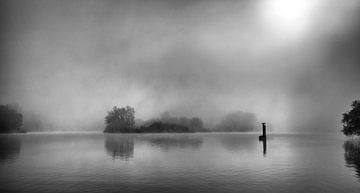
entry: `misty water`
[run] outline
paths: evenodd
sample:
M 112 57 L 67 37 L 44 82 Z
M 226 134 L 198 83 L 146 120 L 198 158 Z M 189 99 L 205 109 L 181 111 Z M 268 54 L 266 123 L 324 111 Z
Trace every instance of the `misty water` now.
M 44 134 L 27 134 L 1 135 L 0 166 L 0 192 L 152 192 L 360 192 L 360 142 L 355 139 L 348 139 L 339 135 L 275 134 L 270 135 L 265 144 L 258 140 L 258 134 L 220 133 L 168 134 L 113 134 L 91 133 L 48 133 Z

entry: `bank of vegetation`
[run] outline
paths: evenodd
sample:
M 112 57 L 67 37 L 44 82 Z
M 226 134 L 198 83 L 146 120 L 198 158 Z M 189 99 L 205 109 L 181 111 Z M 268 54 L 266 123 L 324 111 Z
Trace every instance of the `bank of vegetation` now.
M 246 132 L 253 131 L 256 127 L 256 118 L 255 114 L 239 111 L 226 115 L 221 122 L 212 129 L 205 128 L 202 119 L 198 117 L 194 117 L 190 118 L 186 117 L 176 117 L 172 116 L 167 112 L 164 113 L 158 118 L 145 121 L 140 119 L 135 119 L 135 109 L 129 106 L 119 108 L 119 107 L 114 106 L 108 113 L 105 119 L 105 133 L 175 133 L 181 133 L 204 132 L 210 132 L 214 131 L 219 132 Z
M 208 131 L 203 128 L 203 123 L 201 119 L 197 117 L 190 118 L 182 117 L 179 118 L 170 116 L 169 113 L 164 113 L 160 118 L 144 121 L 140 119 L 135 119 L 135 109 L 129 106 L 119 108 L 115 106 L 112 110 L 110 110 L 105 118 L 105 122 L 106 126 L 104 132 L 109 133 L 161 133 L 165 132 L 170 133 L 186 133 L 204 131 Z
M 26 131 L 27 130 L 23 129 L 23 117 L 22 113 L 19 112 L 16 105 L 0 105 L 0 133 L 25 133 Z

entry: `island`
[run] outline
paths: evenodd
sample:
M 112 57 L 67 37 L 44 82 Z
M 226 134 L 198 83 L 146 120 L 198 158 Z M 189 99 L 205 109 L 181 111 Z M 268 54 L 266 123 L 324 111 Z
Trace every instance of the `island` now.
M 105 118 L 105 126 L 104 133 L 183 133 L 206 132 L 246 132 L 253 131 L 256 127 L 256 118 L 255 114 L 239 111 L 232 113 L 226 115 L 221 122 L 214 127 L 210 129 L 204 127 L 204 124 L 201 118 L 197 117 L 187 118 L 189 117 L 177 117 L 171 116 L 169 112 L 164 113 L 158 118 L 152 119 L 145 121 L 141 119 L 135 119 L 135 109 L 129 106 L 118 108 L 120 107 L 114 106 L 111 110 L 107 112 L 107 116 Z
M 192 119 L 184 118 L 177 119 L 176 121 L 166 113 L 162 115 L 161 119 L 155 119 L 144 121 L 139 119 L 135 120 L 135 111 L 133 107 L 128 106 L 120 108 L 114 106 L 112 110 L 108 112 L 107 116 L 105 118 L 105 122 L 106 126 L 104 132 L 105 133 L 165 133 L 190 133 L 198 131 L 207 131 L 203 127 L 203 123 L 200 118 L 194 117 Z

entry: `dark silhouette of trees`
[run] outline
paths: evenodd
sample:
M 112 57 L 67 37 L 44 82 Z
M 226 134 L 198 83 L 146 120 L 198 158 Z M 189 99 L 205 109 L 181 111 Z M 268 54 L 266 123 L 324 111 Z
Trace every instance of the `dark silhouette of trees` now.
M 160 119 L 153 119 L 145 121 L 140 119 L 135 119 L 135 109 L 129 106 L 120 108 L 114 106 L 112 110 L 108 112 L 107 116 L 105 117 L 105 121 L 106 127 L 104 131 L 106 133 L 158 133 L 162 132 L 177 133 L 183 133 L 200 131 L 204 132 L 209 130 L 203 129 L 203 122 L 200 118 L 196 117 L 190 118 L 183 117 L 179 118 L 170 116 L 168 112 L 163 113 L 160 117 Z
M 135 126 L 135 111 L 133 107 L 128 106 L 120 108 L 114 106 L 112 110 L 108 111 L 108 115 L 105 117 L 105 121 L 106 127 L 104 131 L 105 132 L 115 133 L 118 132 L 134 132 Z
M 196 117 L 193 117 L 190 121 L 190 128 L 196 131 L 198 131 L 202 129 L 203 129 L 203 122 L 200 118 Z
M 199 131 L 204 131 L 207 129 L 203 129 L 203 121 L 198 117 L 189 118 L 185 117 L 173 117 L 168 113 L 170 112 L 166 112 L 162 114 L 159 121 L 163 123 L 175 125 L 180 125 L 189 128 L 192 132 Z
M 24 128 L 23 130 L 22 127 L 23 121 L 23 117 L 21 113 L 20 113 L 9 105 L 0 105 L 0 133 L 4 133 L 21 132 L 25 132 Z
M 194 131 L 185 126 L 177 124 L 171 123 L 164 123 L 160 121 L 155 121 L 157 122 L 154 122 L 148 126 L 142 126 L 137 129 L 136 128 L 136 132 L 140 132 L 140 133 L 144 132 L 149 133 L 159 133 L 163 132 L 174 133 L 185 133 L 192 132 Z
M 351 107 L 353 108 L 348 112 L 343 114 L 343 118 L 342 121 L 343 125 L 343 129 L 342 132 L 347 136 L 351 135 L 355 135 L 359 136 L 360 134 L 360 102 L 359 100 L 355 100 L 354 102 L 353 100 Z
M 178 118 L 178 123 L 182 125 L 189 126 L 190 125 L 190 121 L 191 121 L 189 118 L 185 117 L 182 117 Z

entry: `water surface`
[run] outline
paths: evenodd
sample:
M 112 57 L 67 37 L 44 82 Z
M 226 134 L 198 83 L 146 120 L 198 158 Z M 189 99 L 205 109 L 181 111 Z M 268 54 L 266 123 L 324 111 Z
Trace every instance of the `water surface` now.
M 152 192 L 351 192 L 360 192 L 360 142 L 356 140 L 348 140 L 344 137 L 332 135 L 311 135 L 277 134 L 270 135 L 265 143 L 258 141 L 258 134 L 222 133 L 166 134 L 115 134 L 85 133 L 71 134 L 67 133 L 48 134 L 28 134 L 0 135 L 0 192 Z

